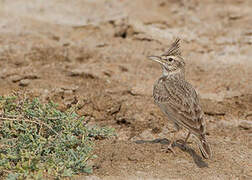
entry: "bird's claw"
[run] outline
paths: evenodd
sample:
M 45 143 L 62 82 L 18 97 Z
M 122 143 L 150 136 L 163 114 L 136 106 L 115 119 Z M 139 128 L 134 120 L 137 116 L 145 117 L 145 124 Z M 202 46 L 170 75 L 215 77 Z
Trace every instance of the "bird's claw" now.
M 172 146 L 173 143 L 169 143 L 167 146 L 167 144 L 162 146 L 162 150 L 160 151 L 165 152 L 167 152 L 165 153 L 172 152 L 175 156 L 175 152 Z

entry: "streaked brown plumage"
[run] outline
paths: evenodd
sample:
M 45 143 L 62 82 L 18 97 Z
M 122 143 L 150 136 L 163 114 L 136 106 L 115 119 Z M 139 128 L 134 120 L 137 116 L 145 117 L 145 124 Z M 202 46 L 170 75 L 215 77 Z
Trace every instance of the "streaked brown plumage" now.
M 176 128 L 179 129 L 183 127 L 189 130 L 189 133 L 185 141 L 185 144 L 191 134 L 195 136 L 198 141 L 199 146 L 201 151 L 204 158 L 211 158 L 211 150 L 205 136 L 206 130 L 206 125 L 203 112 L 200 106 L 198 95 L 192 85 L 185 80 L 185 63 L 181 55 L 179 44 L 179 39 L 176 39 L 167 52 L 160 56 L 149 56 L 150 59 L 160 63 L 163 70 L 163 74 L 154 85 L 153 94 L 154 99 L 155 103 L 159 106 L 163 113 L 167 116 L 169 120 L 173 122 Z

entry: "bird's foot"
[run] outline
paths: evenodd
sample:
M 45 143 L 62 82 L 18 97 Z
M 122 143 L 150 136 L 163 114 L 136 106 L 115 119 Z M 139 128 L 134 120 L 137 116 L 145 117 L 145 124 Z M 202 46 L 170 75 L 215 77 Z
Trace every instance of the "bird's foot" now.
M 171 142 L 168 144 L 162 145 L 161 150 L 163 152 L 167 152 L 165 153 L 172 152 L 175 156 L 175 152 L 173 148 L 173 142 Z
M 176 141 L 177 142 L 178 142 L 180 147 L 184 150 L 187 150 L 188 148 L 187 144 L 188 146 L 188 144 L 192 144 L 192 142 L 188 142 L 187 140 L 187 142 L 181 139 Z

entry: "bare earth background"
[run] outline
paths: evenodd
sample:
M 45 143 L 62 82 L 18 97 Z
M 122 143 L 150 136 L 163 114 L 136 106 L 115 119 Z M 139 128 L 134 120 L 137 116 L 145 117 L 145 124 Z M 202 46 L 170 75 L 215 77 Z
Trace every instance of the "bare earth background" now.
M 252 173 L 252 0 L 192 0 L 188 1 L 178 0 L 76 0 L 72 1 L 66 0 L 43 1 L 25 0 L 14 1 L 0 0 L 0 94 L 8 95 L 14 90 L 26 92 L 32 97 L 39 97 L 44 101 L 51 99 L 60 104 L 61 110 L 76 103 L 80 104 L 79 114 L 84 115 L 90 124 L 106 125 L 115 128 L 118 136 L 114 139 L 102 140 L 97 140 L 95 152 L 99 157 L 91 162 L 94 167 L 94 175 L 82 176 L 78 179 L 252 179 Z M 152 95 L 152 88 L 154 81 L 162 74 L 159 65 L 147 60 L 146 55 L 159 55 L 176 37 L 180 37 L 183 52 L 187 65 L 187 80 L 192 83 L 201 96 L 201 102 L 207 118 L 208 128 L 208 138 L 212 146 L 213 156 L 211 160 L 203 160 L 195 142 L 192 138 L 186 151 L 179 146 L 175 147 L 176 155 L 162 151 L 162 144 L 166 144 L 173 134 L 168 133 L 174 129 L 153 102 Z M 181 131 L 180 138 L 184 138 L 186 131 Z

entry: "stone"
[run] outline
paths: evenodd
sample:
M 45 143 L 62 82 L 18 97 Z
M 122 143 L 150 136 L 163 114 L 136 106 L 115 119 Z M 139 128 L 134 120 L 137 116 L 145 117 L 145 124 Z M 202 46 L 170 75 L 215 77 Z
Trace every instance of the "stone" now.
M 30 84 L 30 80 L 26 79 L 22 79 L 19 83 L 19 86 L 25 87 L 29 85 Z

